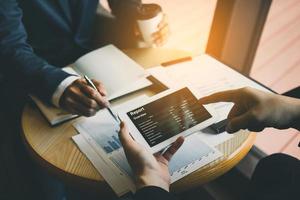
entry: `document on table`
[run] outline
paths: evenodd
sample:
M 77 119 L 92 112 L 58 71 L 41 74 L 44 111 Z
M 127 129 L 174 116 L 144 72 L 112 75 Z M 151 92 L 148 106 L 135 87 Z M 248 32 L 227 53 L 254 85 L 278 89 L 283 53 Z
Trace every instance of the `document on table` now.
M 248 86 L 269 92 L 266 88 L 240 74 L 217 60 L 208 55 L 204 54 L 194 58 L 190 61 L 180 63 L 166 67 L 160 66 L 148 69 L 149 73 L 169 88 L 174 88 L 187 86 L 193 88 L 198 98 L 217 92 L 232 89 L 242 88 L 243 87 Z M 200 132 L 200 137 L 204 140 L 210 141 L 210 144 L 215 145 L 220 144 L 234 136 L 225 132 L 220 134 L 211 134 L 209 129 Z M 226 119 L 229 112 L 233 105 L 233 103 L 220 102 L 211 104 L 218 115 L 218 121 Z
M 119 128 L 117 124 L 106 110 L 101 110 L 96 116 L 89 118 L 84 118 L 73 125 L 80 134 L 73 137 L 73 139 L 80 149 L 89 159 L 113 189 L 118 196 L 130 191 L 135 192 L 135 187 L 133 183 L 133 174 L 129 165 L 118 137 L 118 132 Z M 174 182 L 222 156 L 221 152 L 202 141 L 201 141 L 197 133 L 187 137 L 183 145 L 175 155 L 171 161 L 169 167 L 171 178 L 171 182 Z M 118 110 L 115 106 L 113 109 L 116 111 Z
M 118 196 L 121 196 L 134 189 L 129 188 L 134 185 L 132 183 L 124 177 L 123 173 L 118 173 L 119 169 L 115 169 L 115 166 L 108 164 L 111 163 L 107 161 L 107 158 L 101 156 L 97 150 L 92 146 L 90 144 L 83 136 L 82 134 L 79 134 L 72 137 L 73 140 L 79 148 L 91 162 L 96 169 L 101 175 L 105 180 L 113 189 Z

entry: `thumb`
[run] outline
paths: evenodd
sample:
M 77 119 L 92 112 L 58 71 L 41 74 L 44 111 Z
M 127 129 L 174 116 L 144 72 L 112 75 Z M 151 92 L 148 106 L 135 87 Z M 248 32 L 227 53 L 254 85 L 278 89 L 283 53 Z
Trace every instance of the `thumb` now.
M 94 79 L 92 79 L 92 81 L 96 87 L 99 93 L 103 96 L 107 96 L 107 92 L 104 86 L 101 82 Z
M 231 119 L 229 119 L 229 121 L 227 125 L 226 130 L 229 133 L 233 133 L 241 129 L 247 129 L 251 123 L 252 123 L 253 119 L 252 115 L 250 111 L 249 111 L 244 114 L 233 118 Z
M 122 121 L 120 125 L 119 138 L 124 148 L 127 149 L 127 147 L 131 146 L 135 142 L 129 133 L 129 132 L 125 123 Z
M 184 138 L 183 137 L 179 137 L 167 150 L 163 155 L 164 158 L 168 161 L 170 161 L 173 156 L 178 150 L 180 148 L 184 141 Z

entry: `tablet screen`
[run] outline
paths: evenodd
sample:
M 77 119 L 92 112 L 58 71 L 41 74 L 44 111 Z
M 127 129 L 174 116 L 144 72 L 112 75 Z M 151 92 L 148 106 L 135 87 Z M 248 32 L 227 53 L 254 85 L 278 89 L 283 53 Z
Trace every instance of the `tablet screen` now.
M 144 105 L 126 113 L 136 127 L 150 146 L 150 148 L 194 126 L 212 117 L 208 111 L 201 105 L 192 93 L 188 88 L 184 88 L 177 91 L 159 99 L 152 102 Z

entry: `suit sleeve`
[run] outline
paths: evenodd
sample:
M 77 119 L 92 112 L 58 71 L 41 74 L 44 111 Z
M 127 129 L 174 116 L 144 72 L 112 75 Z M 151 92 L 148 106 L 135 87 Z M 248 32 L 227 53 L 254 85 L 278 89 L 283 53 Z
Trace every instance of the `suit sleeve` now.
M 22 22 L 22 10 L 18 5 L 17 0 L 8 0 L 6 1 L 0 1 L 0 60 L 1 72 L 4 76 L 4 79 L 14 80 L 14 82 L 19 84 L 18 86 L 30 93 L 32 93 L 49 102 L 51 102 L 51 96 L 61 81 L 70 75 L 69 74 L 56 67 L 49 64 L 44 60 L 36 55 L 31 47 L 27 42 L 27 34 Z
M 142 1 L 140 0 L 108 0 L 108 2 L 113 14 L 118 18 L 123 19 L 130 20 L 134 20 L 134 17 L 136 10 L 137 7 L 142 4 Z
M 175 196 L 161 188 L 153 186 L 147 186 L 149 187 L 145 187 L 137 191 L 133 198 L 135 200 L 177 200 L 177 198 Z

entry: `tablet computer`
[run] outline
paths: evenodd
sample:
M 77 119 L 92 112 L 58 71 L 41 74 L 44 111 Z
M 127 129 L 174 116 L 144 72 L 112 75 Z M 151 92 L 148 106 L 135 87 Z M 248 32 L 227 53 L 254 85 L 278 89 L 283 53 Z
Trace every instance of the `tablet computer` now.
M 153 153 L 155 153 L 165 148 L 171 144 L 180 136 L 185 137 L 207 127 L 215 122 L 213 109 L 206 105 L 205 107 L 199 103 L 197 99 L 189 88 L 185 87 L 180 89 L 170 89 L 143 101 L 136 105 L 131 105 L 123 110 L 119 110 L 119 115 L 122 120 L 125 121 L 133 138 L 139 143 L 143 145 Z

